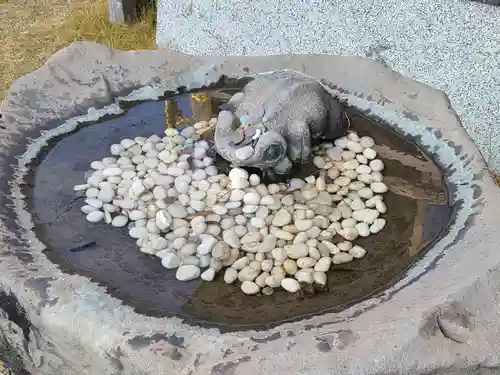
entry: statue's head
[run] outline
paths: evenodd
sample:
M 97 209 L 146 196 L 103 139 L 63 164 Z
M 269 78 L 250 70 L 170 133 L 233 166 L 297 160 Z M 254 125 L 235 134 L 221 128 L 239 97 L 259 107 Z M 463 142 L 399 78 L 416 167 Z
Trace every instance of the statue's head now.
M 287 158 L 287 144 L 284 138 L 279 133 L 267 129 L 261 122 L 251 123 L 251 119 L 245 119 L 243 125 L 231 110 L 224 109 L 219 114 L 214 136 L 214 141 L 217 152 L 225 159 L 232 163 L 232 165 L 240 167 L 251 167 L 258 168 L 264 171 L 269 170 L 279 174 L 285 174 L 291 169 L 292 165 L 291 161 Z

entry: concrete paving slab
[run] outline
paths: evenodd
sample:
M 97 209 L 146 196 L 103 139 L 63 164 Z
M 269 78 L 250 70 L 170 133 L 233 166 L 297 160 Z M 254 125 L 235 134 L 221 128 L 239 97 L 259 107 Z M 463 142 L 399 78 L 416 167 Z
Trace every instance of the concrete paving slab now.
M 124 375 L 197 374 L 223 375 L 264 374 L 318 375 L 327 374 L 495 374 L 500 372 L 500 317 L 499 300 L 500 264 L 498 218 L 495 202 L 500 199 L 500 191 L 494 184 L 479 151 L 463 128 L 445 93 L 396 73 L 379 62 L 357 57 L 319 56 L 287 56 L 224 58 L 202 58 L 164 51 L 115 51 L 91 42 L 78 42 L 58 52 L 41 68 L 15 81 L 0 108 L 4 116 L 0 152 L 0 291 L 0 348 L 9 346 L 32 374 L 57 375 L 120 374 Z M 76 129 L 79 121 L 97 120 L 106 114 L 121 114 L 118 102 L 157 98 L 167 91 L 176 91 L 179 87 L 196 88 L 215 82 L 224 77 L 240 77 L 280 69 L 292 69 L 320 80 L 329 91 L 347 103 L 387 121 L 395 130 L 416 142 L 444 169 L 452 195 L 454 220 L 448 231 L 398 283 L 375 296 L 337 313 L 330 313 L 267 330 L 222 333 L 218 330 L 188 325 L 177 318 L 157 318 L 138 314 L 85 277 L 64 273 L 44 255 L 44 245 L 33 232 L 33 219 L 27 210 L 21 190 L 27 171 L 27 165 L 49 138 Z
M 320 54 L 349 55 L 369 57 L 406 76 L 446 92 L 454 109 L 491 167 L 500 170 L 500 100 L 500 15 L 500 8 L 467 0 L 361 0 L 351 1 L 297 0 L 275 1 L 236 1 L 228 0 L 185 2 L 170 0 L 158 0 L 157 44 L 159 48 L 169 48 L 194 55 L 236 55 L 259 56 L 283 54 Z

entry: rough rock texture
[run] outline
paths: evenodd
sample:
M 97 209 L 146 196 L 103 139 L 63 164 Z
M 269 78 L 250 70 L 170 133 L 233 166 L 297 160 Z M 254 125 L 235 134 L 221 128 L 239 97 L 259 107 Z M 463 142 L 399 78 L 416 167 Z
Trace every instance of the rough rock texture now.
M 28 370 L 35 374 L 59 375 L 118 374 L 193 374 L 234 375 L 254 373 L 279 374 L 492 374 L 500 372 L 499 288 L 498 216 L 495 203 L 500 197 L 500 191 L 494 185 L 478 150 L 462 127 L 445 94 L 399 75 L 375 61 L 354 57 L 315 56 L 288 56 L 253 58 L 197 58 L 164 52 L 116 52 L 97 44 L 79 42 L 57 53 L 40 69 L 15 81 L 4 100 L 1 110 L 4 116 L 0 154 L 0 236 L 2 243 L 0 254 L 0 306 L 0 344 L 16 352 Z M 64 274 L 44 256 L 42 243 L 33 236 L 31 216 L 24 210 L 19 190 L 26 164 L 48 132 L 74 116 L 80 115 L 91 106 L 102 108 L 120 96 L 147 84 L 155 84 L 157 89 L 145 88 L 128 96 L 129 100 L 144 98 L 183 86 L 193 88 L 219 80 L 221 74 L 239 76 L 280 69 L 292 69 L 321 80 L 328 90 L 350 104 L 392 123 L 395 129 L 418 142 L 446 170 L 455 208 L 455 220 L 447 233 L 400 282 L 379 295 L 343 311 L 283 325 L 265 332 L 222 333 L 217 330 L 185 325 L 177 318 L 164 319 L 140 316 L 84 277 Z M 92 108 L 86 119 L 97 118 L 105 112 L 118 112 L 117 107 L 112 105 L 100 111 Z M 67 121 L 65 131 L 76 125 L 75 121 Z
M 500 101 L 496 99 L 500 94 L 500 8 L 468 0 L 358 0 L 354 1 L 288 0 L 271 2 L 266 0 L 246 1 L 206 1 L 188 2 L 168 0 L 158 0 L 157 44 L 159 48 L 171 48 L 180 52 L 201 55 L 239 55 L 258 56 L 284 54 L 325 54 L 366 56 L 377 60 L 403 75 L 444 91 L 449 95 L 452 104 L 490 166 L 500 170 Z

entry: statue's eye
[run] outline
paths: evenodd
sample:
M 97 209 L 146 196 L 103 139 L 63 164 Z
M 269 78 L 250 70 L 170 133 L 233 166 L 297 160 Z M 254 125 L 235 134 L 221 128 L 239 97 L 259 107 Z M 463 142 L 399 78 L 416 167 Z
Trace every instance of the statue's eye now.
M 283 149 L 282 149 L 281 145 L 279 145 L 273 144 L 266 148 L 264 152 L 264 160 L 269 161 L 275 160 L 282 156 Z

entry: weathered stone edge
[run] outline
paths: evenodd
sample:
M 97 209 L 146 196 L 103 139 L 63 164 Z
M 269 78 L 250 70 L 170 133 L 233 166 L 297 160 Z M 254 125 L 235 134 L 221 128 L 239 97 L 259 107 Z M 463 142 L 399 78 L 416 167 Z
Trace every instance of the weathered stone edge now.
M 497 275 L 486 271 L 498 264 L 498 256 L 487 247 L 494 241 L 495 216 L 483 207 L 475 206 L 475 224 L 461 232 L 461 240 L 445 253 L 436 269 L 388 301 L 357 317 L 334 323 L 354 312 L 359 306 L 340 314 L 315 318 L 305 322 L 287 325 L 267 334 L 267 339 L 260 338 L 262 351 L 250 352 L 255 344 L 248 335 L 221 335 L 213 330 L 203 330 L 185 326 L 175 319 L 163 320 L 140 317 L 108 296 L 99 288 L 80 277 L 63 275 L 39 253 L 43 246 L 31 237 L 35 267 L 31 270 L 11 254 L 4 254 L 0 267 L 2 288 L 12 290 L 26 310 L 32 324 L 31 335 L 39 329 L 45 332 L 33 341 L 38 345 L 29 352 L 45 356 L 45 368 L 67 374 L 81 373 L 84 364 L 97 371 L 105 371 L 113 367 L 123 367 L 122 373 L 136 373 L 140 367 L 148 374 L 161 373 L 165 370 L 222 373 L 223 367 L 262 372 L 277 369 L 294 373 L 320 373 L 324 371 L 344 373 L 349 369 L 358 373 L 415 373 L 424 368 L 443 371 L 457 363 L 448 339 L 430 333 L 436 333 L 435 318 L 452 310 L 465 317 L 479 302 L 486 305 L 478 316 L 492 314 L 490 306 L 479 298 Z M 452 140 L 463 148 L 459 154 L 467 157 L 467 178 L 472 177 L 475 188 L 482 189 L 482 199 L 498 199 L 498 193 L 487 174 L 482 174 L 485 166 L 475 146 L 460 125 L 444 94 L 400 76 L 375 62 L 358 58 L 319 56 L 286 56 L 258 58 L 188 58 L 184 55 L 159 52 L 116 52 L 92 43 L 75 43 L 50 59 L 43 68 L 16 81 L 2 104 L 6 130 L 0 157 L 5 161 L 16 139 L 33 128 L 50 130 L 54 120 L 60 122 L 80 114 L 90 106 L 101 107 L 133 89 L 150 84 L 159 87 L 199 86 L 218 79 L 221 74 L 240 76 L 266 70 L 289 68 L 320 78 L 328 77 L 330 82 L 339 82 L 349 92 L 341 92 L 332 86 L 334 92 L 351 100 L 360 100 L 359 106 L 385 107 L 384 113 L 396 113 L 419 120 L 412 125 L 427 124 L 438 139 Z M 482 318 L 472 331 L 469 324 L 465 330 L 470 341 L 484 340 L 491 332 Z M 181 353 L 183 357 L 179 362 L 150 352 L 158 344 L 152 336 L 158 332 L 164 353 Z M 437 345 L 442 353 L 439 362 L 417 357 L 420 351 Z M 94 326 L 101 324 L 108 328 L 92 332 L 70 328 L 73 321 Z M 480 357 L 486 352 L 476 349 L 463 367 L 481 365 Z M 57 364 L 58 358 L 68 362 L 70 358 L 79 360 L 71 369 Z M 482 276 L 479 282 L 470 269 L 457 276 L 464 265 L 474 265 L 476 273 Z M 414 303 L 414 311 L 399 311 L 393 307 L 412 306 L 411 297 L 422 299 Z M 12 237 L 5 225 L 8 219 L 2 210 L 2 234 Z M 478 247 L 478 236 L 482 237 L 481 248 L 472 256 L 465 250 Z M 171 335 L 183 337 L 184 344 L 174 346 Z M 442 303 L 453 294 L 460 303 Z M 268 351 L 284 352 L 277 358 L 269 358 Z M 147 344 L 141 347 L 133 346 L 141 336 Z M 58 348 L 51 354 L 46 347 L 48 341 Z M 42 97 L 42 105 L 52 106 L 36 109 L 37 99 Z M 8 175 L 8 167 L 2 163 L 2 178 Z M 224 359 L 222 352 L 229 348 L 234 353 Z M 294 367 L 294 363 L 310 363 L 303 369 Z M 93 351 L 104 356 L 103 360 L 95 360 Z M 342 336 L 348 345 L 337 345 Z M 450 277 L 456 284 L 443 285 Z M 5 240 L 7 249 L 13 248 L 13 243 Z M 80 317 L 79 310 L 84 308 L 90 309 Z M 328 348 L 332 352 L 324 353 L 319 348 Z M 440 275 L 443 270 L 449 271 L 447 277 Z M 391 333 L 391 320 L 397 329 Z M 393 344 L 400 348 L 392 354 Z M 476 196 L 470 204 L 479 204 Z M 301 360 L 291 360 L 301 354 Z M 497 291 L 488 294 L 492 299 Z

